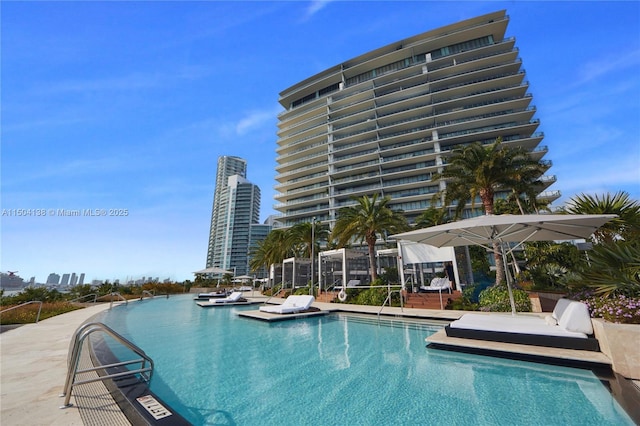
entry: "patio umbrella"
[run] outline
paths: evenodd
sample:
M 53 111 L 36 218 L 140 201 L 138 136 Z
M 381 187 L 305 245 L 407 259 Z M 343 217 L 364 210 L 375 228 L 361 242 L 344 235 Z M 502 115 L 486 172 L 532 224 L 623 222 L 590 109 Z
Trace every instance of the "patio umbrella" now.
M 243 280 L 252 280 L 253 278 L 253 276 L 243 275 L 239 276 L 235 276 L 233 277 L 234 279 Z
M 213 274 L 220 275 L 229 274 L 233 274 L 233 271 L 229 271 L 221 268 L 215 267 L 211 267 L 201 270 L 192 272 L 195 274 Z
M 608 221 L 616 217 L 616 215 L 569 215 L 547 214 L 535 214 L 531 215 L 485 215 L 390 236 L 398 240 L 408 240 L 440 247 L 451 247 L 471 245 L 479 245 L 493 250 L 493 242 L 498 243 L 501 248 L 501 254 L 505 260 L 504 243 L 517 243 L 511 250 L 528 241 L 547 241 L 580 239 L 587 238 Z M 512 311 L 515 315 L 515 308 L 508 271 L 505 271 L 507 284 Z

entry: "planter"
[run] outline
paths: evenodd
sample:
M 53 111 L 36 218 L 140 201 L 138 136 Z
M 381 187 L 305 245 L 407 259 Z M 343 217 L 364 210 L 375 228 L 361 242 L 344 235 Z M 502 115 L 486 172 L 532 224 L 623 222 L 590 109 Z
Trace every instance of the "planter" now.
M 599 343 L 602 352 L 611 359 L 613 371 L 629 379 L 640 380 L 640 324 L 624 324 L 612 323 L 602 319 L 598 318 L 592 320 L 595 336 Z

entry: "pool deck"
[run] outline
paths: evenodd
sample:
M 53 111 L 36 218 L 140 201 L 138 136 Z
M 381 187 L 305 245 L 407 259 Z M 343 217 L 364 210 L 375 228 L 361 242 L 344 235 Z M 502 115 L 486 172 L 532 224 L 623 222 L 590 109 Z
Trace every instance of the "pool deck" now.
M 95 315 L 110 308 L 108 303 L 78 310 L 41 321 L 37 324 L 28 324 L 0 333 L 0 378 L 0 422 L 3 426 L 16 425 L 130 425 L 101 382 L 78 386 L 73 392 L 71 397 L 72 407 L 64 409 L 59 408 L 63 403 L 64 398 L 60 397 L 66 377 L 69 343 L 76 329 L 83 323 Z M 579 360 L 608 366 L 611 362 L 603 353 L 539 347 L 450 338 L 441 331 L 426 340 L 439 346 L 474 346 L 470 349 L 483 349 L 498 352 L 524 353 L 541 358 Z M 366 306 L 315 302 L 313 306 L 325 312 L 348 312 L 380 315 L 384 317 L 398 317 L 444 321 L 455 320 L 466 312 L 460 311 L 418 309 Z M 266 297 L 250 297 L 257 302 L 267 301 Z M 269 303 L 282 303 L 283 299 L 270 298 Z
M 79 386 L 73 391 L 71 399 L 72 407 L 60 409 L 64 402 L 64 398 L 59 396 L 63 391 L 67 370 L 67 359 L 71 338 L 78 327 L 91 317 L 109 308 L 109 304 L 105 303 L 60 315 L 41 321 L 36 324 L 28 324 L 5 331 L 0 334 L 0 422 L 3 426 L 16 425 L 121 425 L 130 425 L 102 383 L 98 382 Z

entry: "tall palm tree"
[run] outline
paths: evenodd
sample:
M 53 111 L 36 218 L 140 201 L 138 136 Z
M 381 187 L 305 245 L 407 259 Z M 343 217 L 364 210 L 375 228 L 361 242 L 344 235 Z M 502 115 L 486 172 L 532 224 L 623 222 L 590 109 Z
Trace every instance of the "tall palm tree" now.
M 543 174 L 547 167 L 542 163 L 531 158 L 528 152 L 522 148 L 510 148 L 502 145 L 502 138 L 498 137 L 495 142 L 487 146 L 483 146 L 479 141 L 453 150 L 448 158 L 447 165 L 442 171 L 433 175 L 432 179 L 445 179 L 447 184 L 444 196 L 445 205 L 450 205 L 456 200 L 455 216 L 459 218 L 470 200 L 474 206 L 477 196 L 481 201 L 485 214 L 489 215 L 494 213 L 495 195 L 497 191 L 509 191 L 521 194 L 529 194 L 532 186 L 536 184 L 537 178 Z M 500 251 L 499 243 L 495 242 L 493 247 L 496 264 L 496 285 L 504 282 L 504 266 Z
M 250 267 L 252 271 L 256 271 L 263 267 L 268 270 L 271 265 L 282 263 L 283 260 L 294 255 L 289 242 L 288 231 L 281 229 L 275 229 L 270 232 L 265 239 L 257 243 L 251 252 L 251 256 Z
M 371 198 L 367 196 L 352 197 L 358 204 L 340 209 L 332 234 L 342 248 L 346 246 L 352 239 L 356 239 L 367 244 L 370 264 L 370 274 L 373 283 L 377 278 L 377 272 L 375 250 L 375 246 L 378 236 L 385 238 L 389 233 L 393 234 L 402 232 L 408 228 L 406 218 L 400 213 L 392 210 L 387 205 L 391 199 L 387 197 L 379 199 L 379 194 L 374 194 Z
M 313 245 L 314 252 L 318 253 L 321 241 L 326 241 L 329 233 L 327 227 L 320 222 L 301 222 L 288 229 L 288 239 L 289 243 L 294 249 L 297 256 L 307 258 L 311 257 L 312 247 Z
M 569 201 L 563 211 L 571 214 L 616 214 L 618 217 L 605 224 L 594 233 L 593 238 L 596 243 L 609 243 L 621 238 L 627 241 L 636 240 L 640 239 L 640 203 L 636 200 L 632 200 L 627 192 L 620 191 L 612 195 L 610 193 L 604 194 L 601 199 L 598 195 L 593 196 L 582 194 L 574 197 Z
M 416 218 L 415 228 L 419 229 L 442 224 L 450 222 L 450 218 L 447 211 L 443 208 L 430 207 L 426 210 Z

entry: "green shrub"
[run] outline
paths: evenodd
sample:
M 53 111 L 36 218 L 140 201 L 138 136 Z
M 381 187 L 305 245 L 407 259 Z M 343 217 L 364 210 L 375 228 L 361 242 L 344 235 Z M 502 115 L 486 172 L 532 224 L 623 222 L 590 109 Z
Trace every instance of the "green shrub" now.
M 34 323 L 36 320 L 38 311 L 41 306 L 37 303 L 33 303 L 0 314 L 0 324 L 4 325 L 11 324 L 21 324 Z M 81 307 L 73 305 L 67 302 L 53 302 L 49 303 L 43 303 L 39 319 L 42 320 L 81 308 Z M 3 306 L 3 309 L 7 309 L 12 306 Z
M 511 306 L 507 287 L 502 285 L 498 286 L 495 285 L 484 290 L 480 294 L 479 299 L 480 309 L 484 311 L 497 312 L 511 312 Z M 531 312 L 531 303 L 528 295 L 525 291 L 517 289 L 512 289 L 516 310 L 520 312 Z
M 365 305 L 380 306 L 384 303 L 388 296 L 388 292 L 386 288 L 373 288 L 360 291 L 353 303 L 361 305 Z M 400 306 L 400 296 L 397 292 L 392 294 L 391 302 L 391 306 Z

